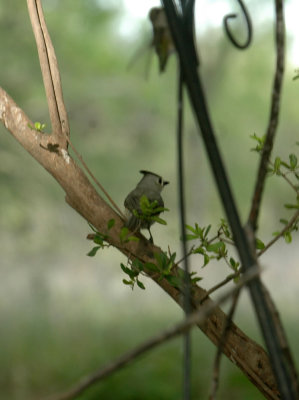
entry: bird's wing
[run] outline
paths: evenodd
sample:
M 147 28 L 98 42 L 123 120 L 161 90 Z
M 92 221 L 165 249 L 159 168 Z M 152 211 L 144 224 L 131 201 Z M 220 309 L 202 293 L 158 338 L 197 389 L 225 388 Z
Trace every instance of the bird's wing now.
M 141 221 L 138 217 L 133 214 L 133 210 L 137 210 L 137 213 L 141 214 L 140 201 L 141 194 L 138 189 L 134 189 L 133 191 L 129 193 L 124 202 L 125 208 L 130 211 L 129 212 L 128 218 L 125 224 L 126 227 L 133 231 L 140 229 L 141 225 Z
M 132 211 L 134 210 L 141 211 L 140 206 L 140 198 L 142 194 L 136 189 L 133 190 L 133 191 L 129 193 L 124 202 L 125 207 L 129 210 Z

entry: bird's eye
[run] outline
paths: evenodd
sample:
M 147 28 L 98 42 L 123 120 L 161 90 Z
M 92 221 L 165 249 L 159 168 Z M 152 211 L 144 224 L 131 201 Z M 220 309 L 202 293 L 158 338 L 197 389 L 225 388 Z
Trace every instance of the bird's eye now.
M 161 186 L 163 182 L 163 181 L 161 177 L 160 176 L 158 181 Z

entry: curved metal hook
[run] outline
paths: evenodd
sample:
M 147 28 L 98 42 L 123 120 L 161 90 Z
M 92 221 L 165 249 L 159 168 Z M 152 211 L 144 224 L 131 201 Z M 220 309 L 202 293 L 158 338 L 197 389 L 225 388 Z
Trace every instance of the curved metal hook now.
M 229 14 L 225 16 L 223 21 L 225 30 L 228 37 L 235 47 L 236 47 L 243 50 L 247 48 L 250 44 L 252 40 L 252 25 L 250 16 L 246 7 L 242 0 L 237 0 L 241 8 L 246 21 L 248 34 L 247 35 L 247 39 L 244 44 L 240 44 L 239 41 L 238 43 L 232 34 L 229 27 L 229 19 L 236 18 L 238 14 Z

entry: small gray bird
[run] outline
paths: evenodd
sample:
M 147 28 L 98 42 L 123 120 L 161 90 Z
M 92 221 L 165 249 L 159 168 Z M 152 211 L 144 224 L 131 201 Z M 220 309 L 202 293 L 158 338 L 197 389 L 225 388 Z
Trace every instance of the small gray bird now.
M 152 216 L 158 216 L 161 212 L 153 212 L 147 217 L 142 210 L 141 201 L 147 199 L 150 205 L 154 202 L 156 208 L 164 208 L 164 202 L 160 194 L 165 185 L 169 184 L 169 181 L 164 181 L 162 177 L 149 171 L 141 170 L 143 177 L 137 185 L 135 189 L 129 193 L 124 202 L 127 218 L 125 225 L 127 228 L 134 232 L 140 229 L 148 229 L 150 236 L 150 241 L 153 242 L 153 240 L 150 228 L 155 221 L 150 218 Z

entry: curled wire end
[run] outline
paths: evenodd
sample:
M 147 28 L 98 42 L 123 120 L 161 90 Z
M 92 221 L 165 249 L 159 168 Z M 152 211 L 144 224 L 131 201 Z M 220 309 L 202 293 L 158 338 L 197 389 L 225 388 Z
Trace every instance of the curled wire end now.
M 246 40 L 243 44 L 238 42 L 234 37 L 232 33 L 231 32 L 229 25 L 229 20 L 237 17 L 237 14 L 229 14 L 225 16 L 223 22 L 225 31 L 228 37 L 232 43 L 236 48 L 244 50 L 245 49 L 249 46 L 252 40 L 252 25 L 249 13 L 242 0 L 238 0 L 238 4 L 239 3 L 245 18 L 247 26 L 247 38 Z

